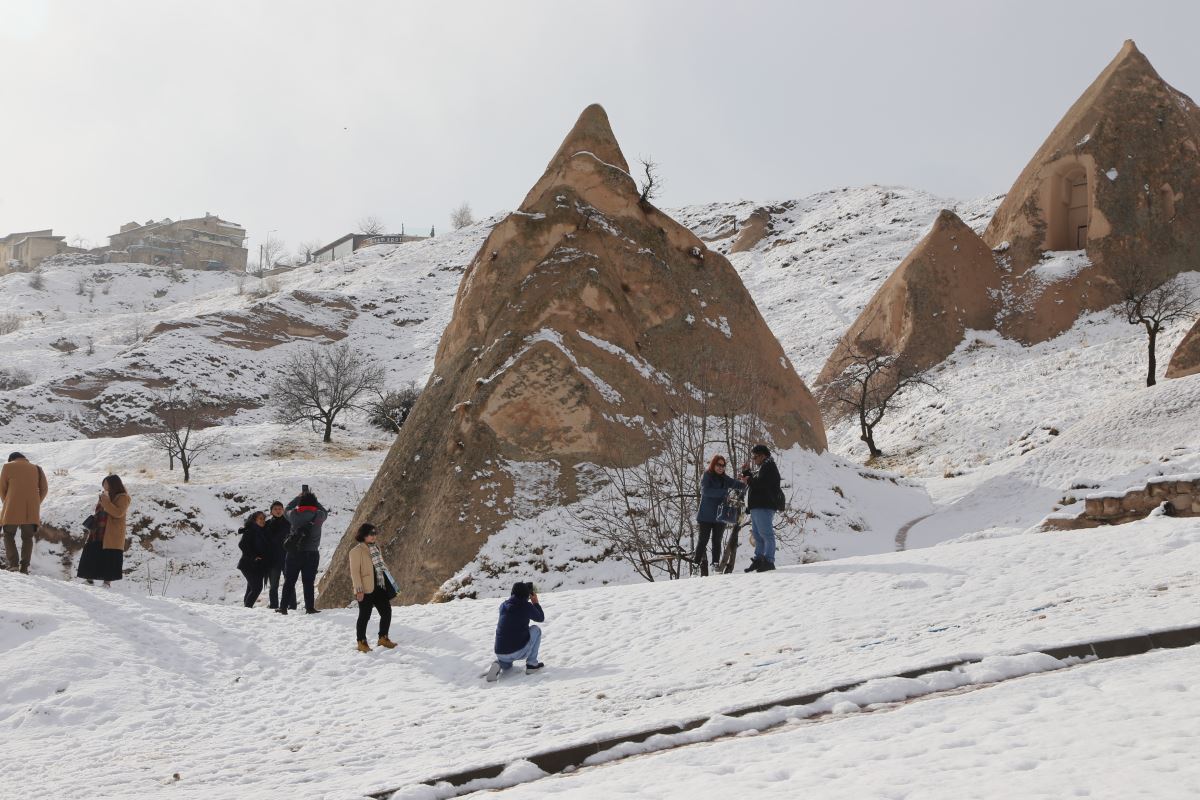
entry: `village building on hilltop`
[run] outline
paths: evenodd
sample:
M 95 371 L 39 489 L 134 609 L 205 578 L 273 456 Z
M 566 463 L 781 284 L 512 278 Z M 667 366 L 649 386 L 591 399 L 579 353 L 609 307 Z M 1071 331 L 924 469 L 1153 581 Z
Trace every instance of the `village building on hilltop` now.
M 245 271 L 247 260 L 247 250 L 244 246 L 246 231 L 243 227 L 206 212 L 203 217 L 173 221 L 168 218 L 143 224 L 132 222 L 122 225 L 119 232 L 110 236 L 110 245 L 103 258 L 108 262 L 126 262 L 152 264 L 179 264 L 186 268 L 206 270 L 224 270 Z
M 16 232 L 0 238 L 0 267 L 15 267 L 22 270 L 36 269 L 44 259 L 60 254 L 86 252 L 84 249 L 67 245 L 64 236 L 55 236 L 51 228 L 37 231 Z

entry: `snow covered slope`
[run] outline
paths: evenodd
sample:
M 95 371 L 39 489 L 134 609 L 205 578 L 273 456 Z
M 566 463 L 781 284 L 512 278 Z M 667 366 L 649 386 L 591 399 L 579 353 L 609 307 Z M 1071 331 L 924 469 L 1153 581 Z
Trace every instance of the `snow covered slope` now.
M 777 572 L 544 594 L 544 674 L 512 674 L 492 685 L 479 678 L 490 657 L 496 600 L 396 608 L 392 632 L 400 648 L 362 655 L 353 650 L 353 612 L 333 611 L 307 617 L 151 596 L 127 583 L 108 591 L 44 577 L 0 574 L 0 736 L 11 764 L 0 797 L 353 798 L 478 765 L 511 762 L 538 751 L 630 732 L 957 659 L 977 659 L 1200 623 L 1200 521 L 1156 518 L 1113 529 L 1019 536 L 785 568 Z M 892 784 L 925 790 L 926 797 L 1009 796 L 1008 766 L 1023 786 L 1104 790 L 1111 775 L 1083 776 L 1061 764 L 1120 763 L 1120 782 L 1159 798 L 1196 785 L 1194 754 L 1200 733 L 1189 699 L 1195 654 L 1141 656 L 1136 680 L 1119 664 L 1090 665 L 860 718 L 844 703 L 835 719 L 759 738 L 744 738 L 594 769 L 513 790 L 511 797 L 570 790 L 577 796 L 607 796 L 640 774 L 660 797 L 709 796 L 689 779 L 677 785 L 668 779 L 699 758 L 723 771 L 712 780 L 734 796 L 753 796 L 773 775 L 777 797 L 788 787 L 812 796 L 871 796 Z M 1131 742 L 1167 731 L 1154 760 Z M 1071 702 L 1080 729 L 1067 729 L 1051 711 Z M 800 758 L 796 765 L 743 771 L 736 762 L 767 765 L 775 758 Z M 861 746 L 873 759 L 852 778 L 846 775 Z M 978 678 L 1001 676 L 1002 660 L 985 662 Z M 963 790 L 972 774 L 985 783 Z M 401 797 L 437 796 L 422 789 Z M 822 743 L 805 756 L 811 736 Z

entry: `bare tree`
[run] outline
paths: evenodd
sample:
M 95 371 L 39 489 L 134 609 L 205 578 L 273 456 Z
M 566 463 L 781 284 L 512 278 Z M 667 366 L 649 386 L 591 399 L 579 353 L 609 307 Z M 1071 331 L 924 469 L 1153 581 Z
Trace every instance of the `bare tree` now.
M 640 197 L 638 202 L 647 203 L 656 198 L 661 191 L 664 182 L 658 173 L 658 165 L 652 158 L 640 159 L 644 174 L 644 179 L 639 182 Z
M 1156 382 L 1156 344 L 1158 335 L 1168 324 L 1193 317 L 1200 311 L 1200 298 L 1188 283 L 1178 275 L 1171 277 L 1161 271 L 1138 264 L 1128 264 L 1116 270 L 1115 280 L 1121 295 L 1121 302 L 1113 309 L 1131 325 L 1142 325 L 1146 332 L 1148 357 L 1146 385 L 1153 386 Z
M 413 380 L 399 390 L 379 391 L 374 398 L 367 403 L 365 408 L 370 423 L 380 429 L 396 433 L 400 431 L 420 395 L 421 391 Z
M 260 256 L 257 274 L 260 278 L 267 271 L 273 269 L 282 258 L 286 249 L 284 242 L 276 237 L 269 235 L 260 243 Z
M 366 215 L 357 221 L 358 233 L 363 235 L 372 236 L 381 235 L 385 233 L 386 228 L 382 219 L 374 215 Z
M 330 442 L 334 423 L 339 415 L 346 410 L 358 407 L 357 400 L 367 394 L 380 392 L 385 370 L 344 342 L 336 345 L 313 345 L 287 358 L 271 384 L 271 393 L 279 422 L 290 425 L 308 422 L 316 433 L 323 428 L 323 442 Z
M 899 406 L 902 396 L 917 385 L 938 389 L 928 376 L 928 371 L 917 366 L 909 360 L 898 355 L 885 352 L 879 342 L 866 340 L 852 343 L 847 348 L 840 362 L 841 372 L 826 388 L 826 398 L 844 406 L 858 418 L 861 440 L 867 444 L 872 458 L 883 455 L 874 438 L 874 429 L 888 411 Z
M 314 259 L 314 254 L 321 249 L 323 243 L 319 240 L 312 239 L 302 242 L 298 245 L 295 258 L 298 263 L 303 264 L 311 263 Z
M 464 201 L 462 204 L 451 211 L 451 217 L 452 227 L 456 230 L 466 227 L 474 223 L 474 217 L 469 202 Z
M 213 427 L 215 417 L 213 404 L 194 387 L 185 394 L 173 388 L 158 403 L 157 412 L 161 422 L 149 438 L 153 448 L 168 455 L 169 469 L 173 470 L 177 459 L 183 471 L 183 479 L 185 483 L 189 482 L 192 467 L 199 457 L 225 443 L 225 436 L 219 432 L 199 433 L 203 429 Z

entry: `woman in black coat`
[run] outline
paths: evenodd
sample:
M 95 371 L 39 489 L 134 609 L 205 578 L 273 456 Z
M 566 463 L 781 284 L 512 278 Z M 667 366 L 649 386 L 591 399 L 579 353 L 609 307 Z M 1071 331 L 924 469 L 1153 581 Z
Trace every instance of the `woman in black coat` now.
M 265 526 L 266 516 L 263 512 L 259 511 L 250 515 L 240 532 L 239 548 L 242 554 L 237 566 L 246 579 L 247 587 L 244 596 L 244 606 L 253 607 L 262 590 L 268 567 L 268 546 Z
M 277 500 L 271 506 L 270 515 L 267 519 L 265 525 L 267 553 L 265 578 L 269 588 L 269 608 L 278 609 L 280 579 L 284 566 L 286 553 L 283 544 L 291 531 L 291 526 L 284 514 L 285 510 L 283 503 Z

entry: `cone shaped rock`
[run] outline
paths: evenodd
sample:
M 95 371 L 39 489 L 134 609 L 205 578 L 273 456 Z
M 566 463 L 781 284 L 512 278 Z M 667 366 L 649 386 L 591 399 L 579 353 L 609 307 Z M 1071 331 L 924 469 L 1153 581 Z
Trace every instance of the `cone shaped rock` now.
M 369 521 L 379 527 L 381 544 L 401 586 L 401 602 L 424 602 L 476 555 L 489 537 L 517 517 L 577 499 L 576 466 L 590 464 L 616 466 L 641 464 L 657 449 L 651 428 L 681 414 L 738 413 L 750 388 L 770 438 L 778 447 L 826 448 L 824 430 L 813 398 L 791 366 L 731 264 L 680 225 L 640 198 L 602 108 L 588 107 L 519 208 L 494 228 L 464 273 L 451 320 L 440 341 L 431 378 L 340 543 L 322 583 L 322 604 L 340 606 L 350 597 L 346 560 L 358 524 Z M 527 469 L 539 465 L 554 474 L 532 498 L 518 488 Z

